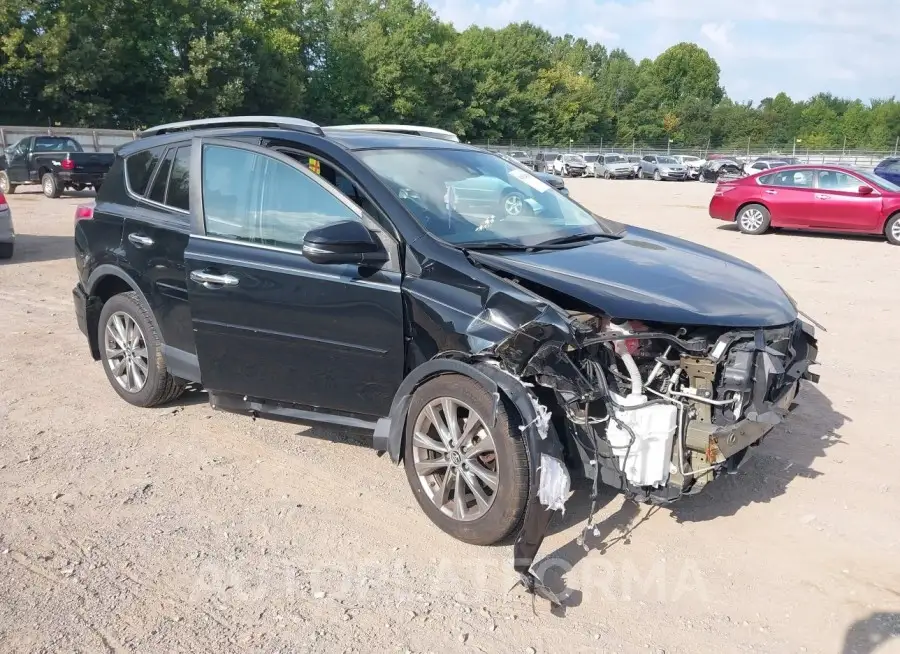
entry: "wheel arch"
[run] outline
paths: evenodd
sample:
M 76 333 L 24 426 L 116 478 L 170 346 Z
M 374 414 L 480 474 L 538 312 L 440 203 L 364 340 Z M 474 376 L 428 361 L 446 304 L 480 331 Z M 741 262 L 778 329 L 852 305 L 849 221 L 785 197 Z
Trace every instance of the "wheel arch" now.
M 881 234 L 886 236 L 886 231 L 888 223 L 893 219 L 898 216 L 900 216 L 900 209 L 897 209 L 888 215 L 885 219 L 881 226 Z
M 85 290 L 88 296 L 89 309 L 87 313 L 88 338 L 93 360 L 99 360 L 100 356 L 98 340 L 99 318 L 103 307 L 110 298 L 118 294 L 132 291 L 136 292 L 149 308 L 146 298 L 133 278 L 120 268 L 110 264 L 103 264 L 95 269 L 89 277 L 85 285 Z

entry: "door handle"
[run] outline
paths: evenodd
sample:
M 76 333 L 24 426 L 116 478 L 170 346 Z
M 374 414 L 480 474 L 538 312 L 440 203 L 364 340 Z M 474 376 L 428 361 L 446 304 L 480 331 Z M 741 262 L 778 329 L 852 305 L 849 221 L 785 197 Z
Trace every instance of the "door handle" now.
M 814 196 L 818 199 L 826 200 L 831 198 L 831 196 L 827 194 L 817 194 Z
M 150 247 L 154 245 L 154 241 L 152 238 L 136 233 L 129 233 L 127 239 L 137 247 Z
M 778 191 L 770 189 L 768 190 L 766 190 L 765 193 L 771 195 L 776 195 Z
M 238 278 L 227 274 L 215 274 L 203 271 L 191 271 L 190 276 L 191 280 L 199 283 L 208 288 L 213 288 L 219 286 L 237 286 L 239 282 Z

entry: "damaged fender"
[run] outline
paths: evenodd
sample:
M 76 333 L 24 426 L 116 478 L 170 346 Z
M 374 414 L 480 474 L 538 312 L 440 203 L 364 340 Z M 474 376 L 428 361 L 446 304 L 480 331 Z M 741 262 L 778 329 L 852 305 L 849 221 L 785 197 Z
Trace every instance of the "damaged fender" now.
M 403 451 L 403 441 L 408 410 L 413 393 L 422 383 L 442 374 L 459 374 L 467 376 L 478 382 L 499 401 L 501 391 L 513 403 L 522 421 L 521 431 L 525 442 L 529 468 L 529 499 L 520 529 L 514 544 L 514 568 L 527 589 L 533 592 L 537 579 L 529 572 L 556 508 L 560 508 L 568 495 L 568 474 L 562 461 L 564 457 L 562 443 L 526 386 L 514 376 L 487 362 L 470 363 L 448 358 L 437 358 L 420 365 L 409 374 L 395 395 L 389 417 L 379 420 L 375 434 L 375 448 L 388 454 L 393 463 L 400 463 Z M 542 460 L 553 475 L 552 479 L 542 480 Z M 544 497 L 551 507 L 546 506 L 539 501 L 539 497 Z

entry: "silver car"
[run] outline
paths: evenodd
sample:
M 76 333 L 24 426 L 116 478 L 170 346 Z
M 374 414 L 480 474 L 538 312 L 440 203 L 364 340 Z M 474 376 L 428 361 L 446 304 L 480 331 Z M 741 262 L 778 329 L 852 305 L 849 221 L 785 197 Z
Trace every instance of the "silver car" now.
M 687 176 L 687 168 L 673 157 L 668 155 L 644 155 L 639 165 L 638 177 L 641 178 L 651 177 L 657 181 L 664 180 L 676 180 L 683 181 Z
M 12 257 L 14 248 L 15 234 L 12 219 L 11 210 L 3 194 L 0 192 L 0 259 L 8 259 Z
M 601 176 L 607 179 L 633 178 L 635 175 L 635 170 L 632 164 L 625 155 L 614 153 L 608 153 L 603 155 L 595 168 L 595 176 Z

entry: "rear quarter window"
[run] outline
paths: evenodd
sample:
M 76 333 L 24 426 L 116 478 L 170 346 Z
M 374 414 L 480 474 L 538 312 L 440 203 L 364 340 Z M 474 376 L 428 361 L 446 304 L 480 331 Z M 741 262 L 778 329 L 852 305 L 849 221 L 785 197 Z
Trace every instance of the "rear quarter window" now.
M 152 149 L 141 151 L 130 155 L 125 161 L 126 174 L 128 186 L 131 191 L 136 194 L 142 197 L 146 192 L 149 181 L 163 153 L 164 147 L 158 147 Z
M 762 185 L 771 185 L 775 177 L 775 173 L 771 173 L 769 174 L 763 175 L 757 178 L 758 183 Z

